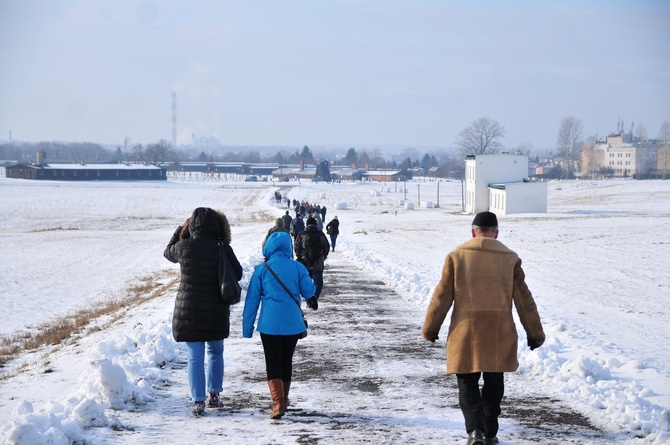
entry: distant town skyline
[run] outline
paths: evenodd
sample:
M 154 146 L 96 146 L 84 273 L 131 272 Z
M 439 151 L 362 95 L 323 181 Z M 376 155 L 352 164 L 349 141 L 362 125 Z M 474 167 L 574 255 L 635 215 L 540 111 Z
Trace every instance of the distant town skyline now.
M 302 0 L 241 2 L 204 0 L 187 4 L 175 0 L 127 2 L 103 1 L 0 0 L 0 140 L 28 141 L 86 141 L 122 146 L 127 136 L 133 144 L 172 140 L 172 92 L 176 93 L 176 136 L 178 145 L 190 144 L 192 136 L 216 138 L 223 146 L 350 147 L 369 150 L 390 146 L 454 148 L 458 133 L 480 117 L 490 117 L 506 128 L 502 143 L 508 151 L 523 146 L 540 152 L 554 148 L 561 120 L 570 115 L 582 120 L 585 138 L 643 126 L 650 138 L 657 137 L 662 122 L 670 120 L 670 2 L 660 0 L 472 1 Z

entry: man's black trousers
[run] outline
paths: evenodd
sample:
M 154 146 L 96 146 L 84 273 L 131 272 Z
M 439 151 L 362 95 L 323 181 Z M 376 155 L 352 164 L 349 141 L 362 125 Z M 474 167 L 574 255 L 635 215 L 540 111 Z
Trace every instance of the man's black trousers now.
M 498 417 L 502 411 L 500 406 L 504 393 L 504 374 L 499 372 L 478 372 L 465 374 L 457 374 L 457 379 L 459 391 L 459 404 L 464 416 L 467 434 L 476 429 L 482 431 L 485 437 L 490 438 L 496 437 L 498 430 Z M 483 373 L 484 382 L 480 392 L 479 381 Z

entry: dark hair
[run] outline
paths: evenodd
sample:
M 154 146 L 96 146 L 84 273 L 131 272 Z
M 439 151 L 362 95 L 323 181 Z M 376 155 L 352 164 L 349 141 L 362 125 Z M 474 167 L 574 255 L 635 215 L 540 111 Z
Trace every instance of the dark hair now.
M 498 232 L 498 226 L 492 226 L 484 227 L 473 225 L 472 228 L 476 231 L 478 231 L 483 234 L 494 233 Z

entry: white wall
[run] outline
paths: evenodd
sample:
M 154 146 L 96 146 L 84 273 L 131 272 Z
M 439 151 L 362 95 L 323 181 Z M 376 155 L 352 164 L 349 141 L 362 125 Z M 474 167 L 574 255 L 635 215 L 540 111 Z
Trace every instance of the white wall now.
M 489 188 L 491 205 L 489 210 L 494 213 L 500 216 L 508 214 L 525 213 L 547 213 L 547 182 L 518 182 L 514 183 L 506 183 L 504 189 Z
M 519 155 L 510 155 L 503 154 L 499 155 L 479 155 L 472 159 L 466 159 L 466 211 L 474 214 L 483 211 L 489 210 L 489 193 L 488 184 L 497 183 L 519 182 L 528 177 L 528 160 L 527 156 Z

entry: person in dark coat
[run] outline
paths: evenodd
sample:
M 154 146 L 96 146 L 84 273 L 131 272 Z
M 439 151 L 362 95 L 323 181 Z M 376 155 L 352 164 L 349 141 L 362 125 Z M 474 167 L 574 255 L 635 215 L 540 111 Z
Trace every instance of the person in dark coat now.
M 293 355 L 299 338 L 306 336 L 306 327 L 300 307 L 300 296 L 307 300 L 315 293 L 315 286 L 304 266 L 300 263 L 291 259 L 292 248 L 290 235 L 277 231 L 269 237 L 263 249 L 263 256 L 268 260 L 256 267 L 250 280 L 245 300 L 243 315 L 243 338 L 252 338 L 256 319 L 258 315 L 256 330 L 260 333 L 265 357 L 267 379 L 273 403 L 273 407 L 270 417 L 278 420 L 285 414 L 292 377 L 293 364 Z
M 242 278 L 243 270 L 230 244 L 231 238 L 230 225 L 225 215 L 210 208 L 201 208 L 194 209 L 190 218 L 175 230 L 164 252 L 165 258 L 174 263 L 179 263 L 181 272 L 181 281 L 176 297 L 172 323 L 173 338 L 178 342 L 185 342 L 188 349 L 188 377 L 191 396 L 194 403 L 193 414 L 198 415 L 204 414 L 205 402 L 212 408 L 221 406 L 220 395 L 223 379 L 223 340 L 229 336 L 230 325 L 229 321 L 230 307 L 221 300 L 218 274 L 219 258 L 219 243 L 223 242 L 223 247 L 238 280 Z M 205 379 L 205 371 L 204 360 L 207 352 L 207 379 Z
M 317 222 L 314 218 L 309 217 L 304 231 L 299 234 L 295 239 L 294 246 L 296 257 L 307 269 L 316 286 L 316 291 L 314 297 L 307 302 L 309 307 L 314 310 L 318 310 L 318 299 L 321 293 L 323 286 L 323 279 L 324 263 L 330 250 L 330 245 L 324 233 L 317 228 Z M 309 238 L 316 237 L 320 244 L 320 251 L 316 258 L 311 258 L 308 252 Z
M 290 231 L 291 226 L 292 218 L 290 215 L 288 210 L 284 213 L 286 214 L 282 216 L 282 219 L 284 224 L 284 228 L 288 231 Z
M 334 216 L 333 220 L 330 221 L 326 226 L 326 233 L 330 236 L 331 244 L 332 251 L 334 252 L 337 238 L 339 234 L 339 221 L 337 216 Z
M 291 224 L 290 234 L 293 236 L 294 240 L 305 229 L 305 225 L 301 215 L 297 213 Z

